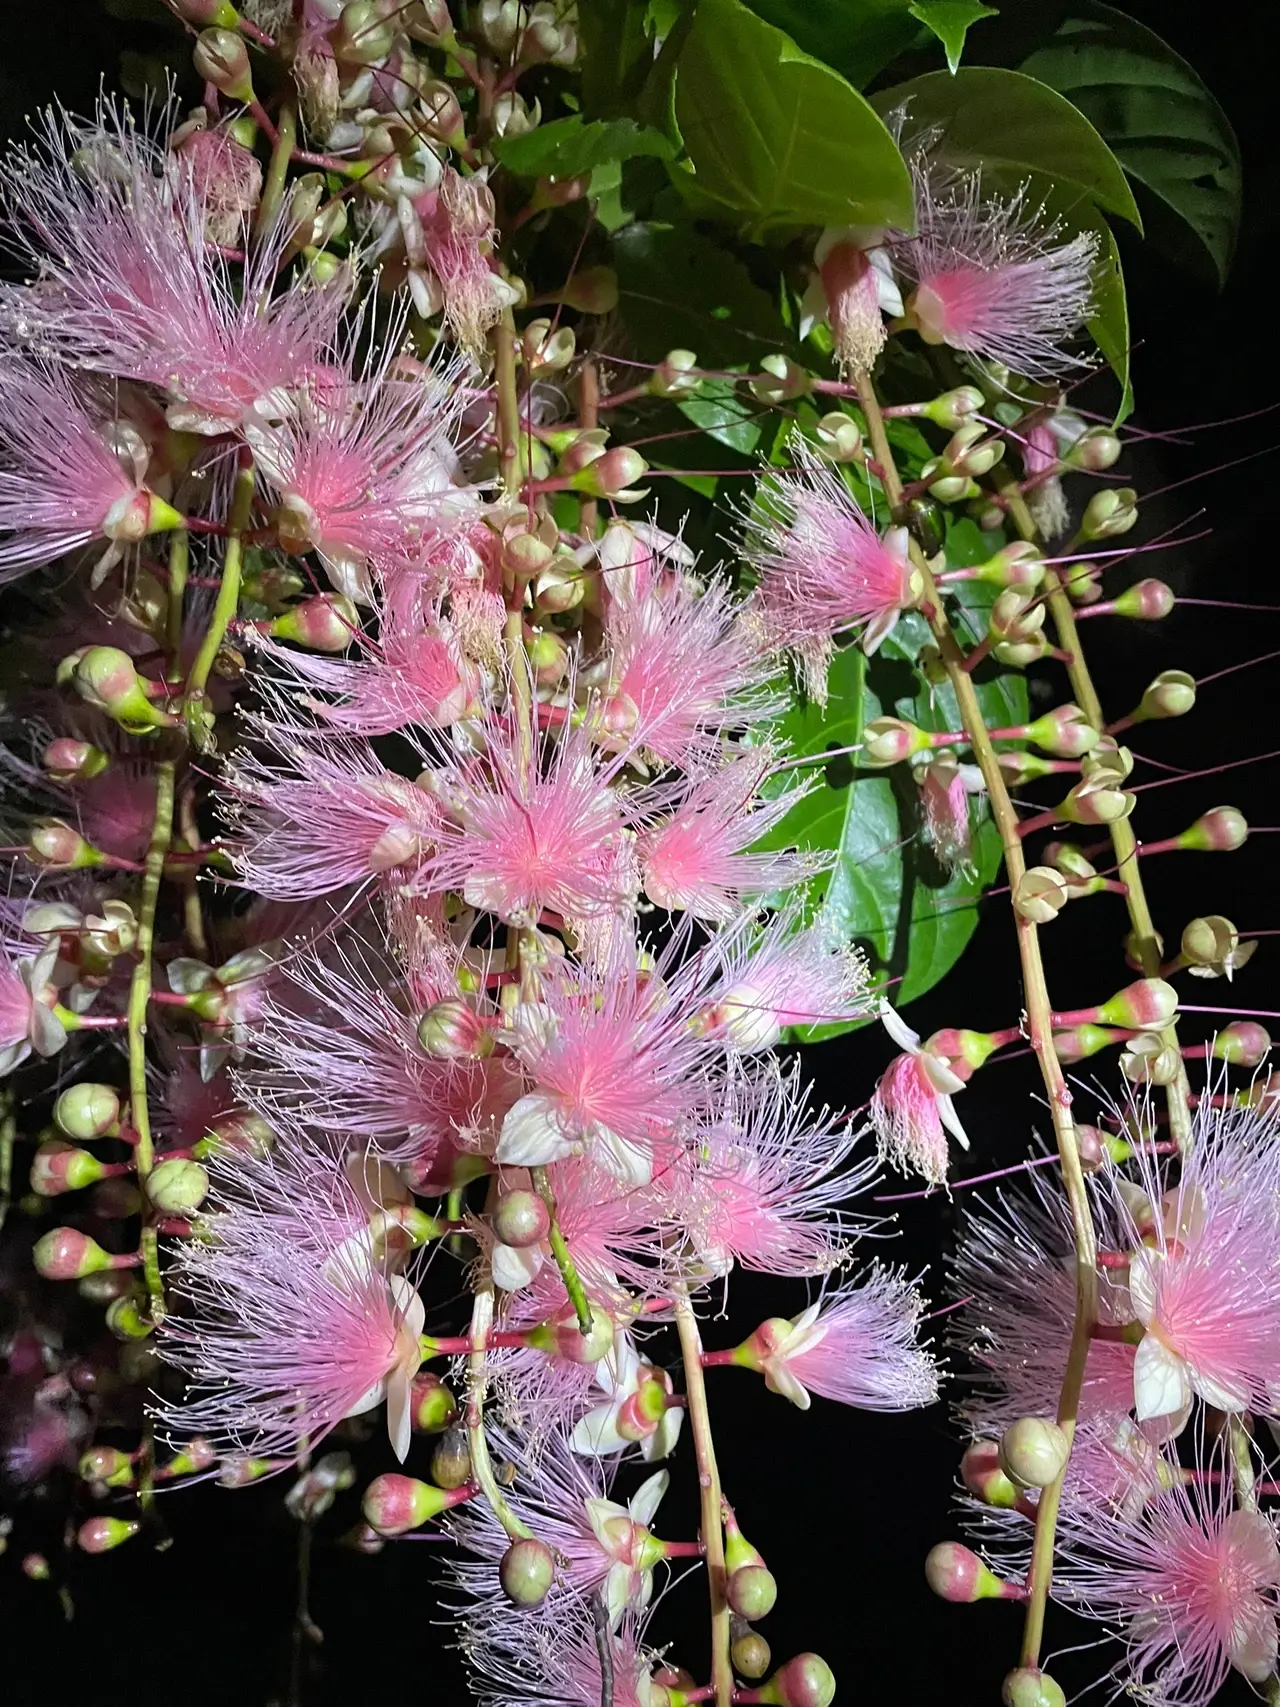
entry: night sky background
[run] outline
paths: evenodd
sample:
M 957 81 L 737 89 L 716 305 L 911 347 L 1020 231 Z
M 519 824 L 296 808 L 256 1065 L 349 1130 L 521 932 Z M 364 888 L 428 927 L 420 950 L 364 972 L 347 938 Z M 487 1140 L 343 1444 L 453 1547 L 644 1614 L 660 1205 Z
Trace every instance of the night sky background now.
M 957 1533 L 947 1512 L 959 1452 L 945 1405 L 903 1417 L 870 1417 L 817 1401 L 807 1416 L 730 1371 L 709 1389 L 726 1491 L 781 1584 L 778 1608 L 762 1626 L 777 1661 L 808 1647 L 823 1653 L 838 1674 L 840 1702 L 993 1704 L 1018 1648 L 1020 1611 L 1008 1606 L 949 1607 L 932 1598 L 921 1562 L 931 1543 Z M 1275 302 L 1274 75 L 1280 31 L 1274 7 L 1244 8 L 1133 0 L 1124 9 L 1159 31 L 1194 64 L 1229 112 L 1245 161 L 1245 223 L 1234 274 L 1222 295 L 1121 234 L 1134 334 L 1135 425 L 1149 432 L 1212 426 L 1140 447 L 1125 464 L 1140 492 L 1175 486 L 1144 510 L 1143 538 L 1198 513 L 1212 537 L 1124 566 L 1128 578 L 1157 573 L 1185 595 L 1280 604 L 1275 568 L 1280 414 L 1215 426 L 1280 398 Z M 277 1700 L 286 1671 L 295 1535 L 279 1482 L 237 1494 L 206 1486 L 169 1505 L 177 1543 L 159 1554 L 136 1542 L 103 1559 L 71 1558 L 75 1619 L 66 1624 L 52 1589 L 20 1575 L 18 1539 L 0 1565 L 0 1696 L 18 1707 L 61 1703 L 256 1707 Z M 325 1634 L 306 1699 L 314 1707 L 382 1697 L 462 1704 L 465 1693 L 430 1589 L 432 1543 L 391 1545 L 371 1559 L 332 1544 L 357 1516 L 358 1490 L 324 1521 L 317 1541 L 312 1610 Z M 72 108 L 90 105 L 100 77 L 114 85 L 120 49 L 136 39 L 92 0 L 6 0 L 0 37 L 0 137 L 18 134 L 24 115 L 56 92 Z M 1280 616 L 1184 607 L 1160 625 L 1090 622 L 1083 633 L 1104 703 L 1114 716 L 1131 707 L 1158 669 L 1177 666 L 1199 676 L 1280 647 Z M 1221 910 L 1245 930 L 1280 926 L 1273 842 L 1261 835 L 1235 855 L 1155 859 L 1146 870 L 1155 914 L 1172 952 L 1187 917 Z M 1207 689 L 1191 718 L 1135 732 L 1134 750 L 1193 769 L 1279 747 L 1274 665 L 1263 664 Z M 1016 958 L 1006 899 L 990 902 L 960 969 L 908 1013 L 922 1035 L 942 1025 L 1000 1027 L 1016 1021 Z M 1125 983 L 1123 901 L 1106 896 L 1078 905 L 1044 937 L 1055 1006 L 1095 1002 Z M 975 1149 L 956 1174 L 981 1172 L 1023 1155 L 1040 1116 L 1030 1062 L 991 1065 L 965 1091 L 961 1109 Z M 1181 830 L 1206 808 L 1230 801 L 1258 826 L 1280 824 L 1276 762 L 1180 783 L 1141 796 L 1139 831 L 1148 840 Z M 820 1095 L 839 1108 L 862 1104 L 892 1048 L 877 1027 L 809 1052 Z M 902 1238 L 884 1254 L 928 1272 L 924 1287 L 941 1302 L 942 1262 L 964 1194 L 901 1205 Z M 700 1577 L 672 1590 L 658 1624 L 676 1659 L 705 1675 L 705 1589 Z M 1112 1662 L 1112 1648 L 1053 1659 L 1097 1632 L 1051 1610 L 1046 1661 L 1072 1696 Z M 730 1344 L 778 1307 L 777 1284 L 734 1277 L 733 1324 L 707 1323 L 708 1345 Z M 697 1517 L 691 1453 L 682 1449 L 657 1526 L 668 1537 L 693 1534 Z M 1275 951 L 1266 942 L 1235 987 L 1242 1002 L 1267 1010 L 1280 992 L 1269 975 Z M 376 1440 L 362 1456 L 362 1481 L 394 1464 Z M 1197 985 L 1191 1000 L 1227 1000 L 1220 983 Z M 408 1468 L 425 1475 L 429 1448 L 418 1441 Z M 1204 478 L 1206 470 L 1260 452 L 1260 460 Z M 1085 1066 L 1078 1094 L 1087 1119 L 1093 1071 Z M 1099 1075 L 1115 1081 L 1114 1057 L 1103 1057 Z M 1188 1039 L 1210 1030 L 1187 1021 Z M 1242 1687 L 1221 1700 L 1252 1699 Z

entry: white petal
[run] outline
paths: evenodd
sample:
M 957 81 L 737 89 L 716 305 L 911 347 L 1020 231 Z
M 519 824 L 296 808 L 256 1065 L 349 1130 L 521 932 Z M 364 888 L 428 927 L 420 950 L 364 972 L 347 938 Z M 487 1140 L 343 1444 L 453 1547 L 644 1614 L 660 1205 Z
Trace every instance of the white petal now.
M 859 644 L 866 657 L 872 657 L 884 641 L 894 630 L 901 612 L 896 607 L 877 613 L 865 626 L 859 638 Z
M 641 1443 L 641 1456 L 647 1462 L 658 1462 L 669 1456 L 674 1451 L 682 1429 L 685 1413 L 683 1407 L 672 1406 L 664 1411 L 655 1431 Z
M 893 1041 L 903 1050 L 913 1054 L 919 1050 L 920 1038 L 886 1002 L 880 1009 L 879 1018 Z
M 619 1433 L 616 1426 L 617 1406 L 611 1402 L 595 1407 L 579 1420 L 569 1437 L 572 1450 L 584 1456 L 605 1456 L 624 1450 L 632 1444 Z
M 920 1051 L 917 1057 L 920 1069 L 929 1083 L 931 1089 L 940 1096 L 953 1096 L 965 1088 L 966 1081 L 959 1076 L 944 1059 L 926 1048 Z
M 169 961 L 165 967 L 170 989 L 173 993 L 190 994 L 206 989 L 214 980 L 213 969 L 205 963 L 189 957 L 179 956 Z
M 539 1272 L 544 1260 L 542 1252 L 537 1245 L 524 1248 L 512 1247 L 499 1242 L 494 1245 L 490 1254 L 490 1267 L 494 1284 L 503 1291 L 516 1291 L 530 1284 Z
M 609 1535 L 608 1526 L 619 1518 L 629 1523 L 629 1515 L 625 1507 L 605 1498 L 593 1497 L 583 1501 L 588 1521 L 599 1545 L 612 1558 L 617 1558 L 617 1539 Z
M 765 1371 L 766 1386 L 772 1391 L 789 1400 L 801 1410 L 810 1409 L 811 1399 L 809 1393 L 782 1360 L 772 1360 Z
M 384 1401 L 387 1396 L 389 1377 L 385 1375 L 372 1385 L 345 1413 L 345 1417 L 355 1417 L 365 1414 Z
M 955 1110 L 950 1095 L 938 1095 L 936 1099 L 938 1113 L 944 1127 L 953 1135 L 964 1150 L 969 1150 L 970 1142 Z
M 1130 1257 L 1128 1289 L 1134 1315 L 1144 1328 L 1150 1329 L 1155 1319 L 1158 1285 L 1158 1265 L 1165 1260 L 1159 1251 L 1144 1248 Z
M 1135 1414 L 1139 1422 L 1167 1416 L 1189 1404 L 1191 1394 L 1186 1367 L 1183 1361 L 1152 1334 L 1147 1334 L 1137 1348 L 1134 1365 Z
M 628 1503 L 629 1512 L 634 1521 L 649 1526 L 668 1487 L 670 1480 L 669 1473 L 663 1469 L 645 1480 Z
M 425 1305 L 412 1284 L 403 1275 L 391 1275 L 387 1281 L 396 1308 L 402 1319 L 401 1331 L 415 1340 L 421 1336 L 425 1320 Z
M 1248 1409 L 1250 1396 L 1247 1387 L 1233 1386 L 1202 1372 L 1194 1364 L 1187 1365 L 1191 1389 L 1207 1404 L 1227 1413 L 1238 1413 Z
M 388 1377 L 386 1387 L 388 1433 L 393 1452 L 400 1463 L 404 1462 L 410 1446 L 412 1431 L 412 1377 L 406 1364 L 397 1366 Z
M 516 1166 L 542 1166 L 577 1153 L 579 1146 L 566 1137 L 554 1117 L 556 1106 L 555 1101 L 544 1093 L 535 1092 L 520 1098 L 505 1115 L 494 1158 L 500 1163 Z
M 605 1581 L 603 1592 L 611 1629 L 616 1628 L 631 1601 L 632 1573 L 631 1568 L 619 1562 L 611 1566 Z
M 652 1155 L 648 1148 L 624 1138 L 602 1123 L 594 1123 L 588 1137 L 592 1141 L 593 1157 L 609 1174 L 626 1186 L 640 1188 L 648 1185 L 652 1178 Z
M 616 1329 L 612 1351 L 596 1364 L 594 1373 L 597 1384 L 606 1392 L 615 1396 L 627 1396 L 636 1390 L 639 1365 L 638 1355 L 629 1335 L 622 1329 Z

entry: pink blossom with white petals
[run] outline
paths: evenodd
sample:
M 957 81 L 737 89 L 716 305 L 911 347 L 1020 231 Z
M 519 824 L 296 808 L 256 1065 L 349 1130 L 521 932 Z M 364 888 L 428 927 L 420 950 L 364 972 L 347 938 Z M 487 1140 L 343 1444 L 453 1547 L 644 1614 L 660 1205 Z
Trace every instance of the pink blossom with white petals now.
M 887 339 L 883 315 L 901 316 L 904 309 L 888 251 L 883 247 L 885 234 L 883 228 L 831 228 L 823 232 L 814 252 L 815 275 L 802 303 L 801 336 L 807 336 L 810 324 L 821 316 L 830 324 L 837 362 L 846 378 L 871 370 Z
M 932 1184 L 945 1183 L 949 1166 L 948 1132 L 967 1150 L 970 1143 L 951 1100 L 965 1083 L 942 1057 L 921 1046 L 920 1039 L 885 1002 L 880 1009 L 880 1019 L 894 1041 L 905 1051 L 888 1066 L 873 1094 L 869 1113 L 884 1155 L 901 1171 L 918 1173 Z
M 478 1629 L 464 1631 L 462 1645 L 469 1661 L 470 1683 L 482 1707 L 599 1707 L 604 1695 L 599 1639 L 592 1619 L 586 1612 L 566 1617 L 553 1627 L 529 1627 L 526 1620 L 509 1617 L 503 1621 L 487 1621 Z M 659 1659 L 641 1645 L 643 1625 L 626 1616 L 617 1632 L 609 1635 L 609 1691 L 612 1707 L 651 1707 L 654 1695 L 650 1676 Z
M 752 1053 L 775 1048 L 788 1028 L 818 1026 L 863 1016 L 867 1010 L 865 961 L 819 926 L 801 927 L 797 910 L 778 912 L 759 930 L 749 920 L 703 952 L 708 960 L 719 961 L 720 972 L 698 1024 L 735 1052 Z
M 33 1053 L 46 1057 L 56 1054 L 66 1041 L 66 1031 L 53 1010 L 57 1003 L 57 993 L 51 981 L 58 958 L 57 938 L 35 952 L 24 952 L 0 938 L 0 1077 L 9 1074 Z
M 494 235 L 494 206 L 492 194 L 481 175 L 463 176 L 446 166 L 437 185 L 412 201 L 402 198 L 397 207 L 409 265 L 409 283 L 418 312 L 426 319 L 443 310 L 445 324 L 454 337 L 475 356 L 482 352 L 486 335 L 497 322 L 503 309 L 517 300 L 517 293 L 489 264 Z

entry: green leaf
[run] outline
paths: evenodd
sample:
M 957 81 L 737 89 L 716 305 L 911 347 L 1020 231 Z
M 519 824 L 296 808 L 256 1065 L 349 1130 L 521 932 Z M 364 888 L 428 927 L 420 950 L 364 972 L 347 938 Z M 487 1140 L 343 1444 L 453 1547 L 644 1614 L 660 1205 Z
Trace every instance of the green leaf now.
M 1192 68 L 1151 30 L 1096 0 L 1077 0 L 1053 38 L 1024 62 L 1023 70 L 1062 93 L 1093 122 L 1131 178 L 1153 198 L 1150 238 L 1172 259 L 1187 264 L 1187 236 L 1193 237 L 1202 267 L 1211 271 L 1219 286 L 1225 282 L 1236 243 L 1241 215 L 1241 165 L 1238 144 L 1225 112 Z
M 699 201 L 717 209 L 720 217 L 743 221 L 758 229 L 789 225 L 860 225 L 912 227 L 914 214 L 910 178 L 895 142 L 868 103 L 836 72 L 800 51 L 788 36 L 760 20 L 739 0 L 701 0 L 678 63 L 675 109 Z
M 910 15 L 926 25 L 942 44 L 946 54 L 949 70 L 953 75 L 958 71 L 967 33 L 972 25 L 984 18 L 998 15 L 998 9 L 981 3 L 981 0 L 913 0 L 908 9 Z
M 613 117 L 628 111 L 639 93 L 653 58 L 645 27 L 649 0 L 593 0 L 579 8 L 578 25 L 583 53 L 581 87 L 584 108 L 590 117 Z
M 913 42 L 921 31 L 909 11 L 909 0 L 793 0 L 750 0 L 751 11 L 790 36 L 802 50 L 840 72 L 854 87 L 861 88 Z
M 875 96 L 876 109 L 884 114 L 908 102 L 913 127 L 937 126 L 942 132 L 941 151 L 952 164 L 1014 176 L 1036 173 L 1083 191 L 1101 208 L 1125 218 L 1141 230 L 1141 216 L 1120 164 L 1090 121 L 1062 94 L 1022 72 L 986 67 L 962 67 L 954 76 L 947 72 L 930 73 Z
M 772 434 L 775 420 L 771 411 L 729 380 L 709 379 L 701 383 L 695 395 L 679 400 L 680 411 L 709 438 L 746 457 L 753 457 L 759 449 L 767 431 Z M 677 450 L 676 456 L 683 456 L 683 450 Z
M 783 323 L 776 302 L 752 280 L 745 267 L 717 243 L 686 228 L 639 221 L 614 234 L 612 256 L 619 283 L 619 311 L 639 360 L 659 361 L 673 348 L 691 348 L 704 368 L 723 369 L 748 363 L 757 370 L 762 356 L 778 349 L 794 353 L 794 342 Z
M 675 151 L 671 143 L 656 129 L 639 125 L 633 119 L 586 120 L 579 114 L 549 122 L 522 136 L 496 139 L 492 149 L 499 162 L 521 177 L 570 177 L 589 172 L 606 162 L 619 162 L 642 155 L 671 159 Z

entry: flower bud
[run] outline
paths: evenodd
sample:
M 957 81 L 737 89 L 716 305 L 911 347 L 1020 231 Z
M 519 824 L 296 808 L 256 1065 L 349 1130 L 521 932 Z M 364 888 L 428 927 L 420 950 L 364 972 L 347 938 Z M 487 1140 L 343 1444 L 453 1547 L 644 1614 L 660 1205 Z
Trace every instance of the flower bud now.
M 1029 640 L 1022 642 L 1000 641 L 992 647 L 992 654 L 1000 662 L 1013 669 L 1025 669 L 1046 656 L 1050 650 L 1049 641 L 1042 631 Z
M 1182 849 L 1196 851 L 1236 851 L 1247 839 L 1249 831 L 1245 817 L 1235 807 L 1226 806 L 1212 809 L 1176 838 L 1176 845 Z
M 804 368 L 779 351 L 765 356 L 761 362 L 762 374 L 750 380 L 750 390 L 755 398 L 771 407 L 811 394 L 814 377 Z
M 950 430 L 958 428 L 965 420 L 983 407 L 983 394 L 976 386 L 963 385 L 942 394 L 925 404 L 921 411 L 922 416 L 937 426 Z
M 160 1161 L 147 1177 L 145 1184 L 147 1197 L 154 1208 L 167 1215 L 188 1215 L 199 1208 L 208 1192 L 209 1176 L 199 1162 L 181 1157 Z
M 1020 588 L 1007 588 L 998 595 L 992 606 L 988 621 L 991 633 L 1001 640 L 1024 644 L 1035 641 L 1045 623 L 1047 607 Z
M 30 1173 L 30 1187 L 38 1196 L 51 1197 L 85 1188 L 103 1177 L 106 1171 L 104 1165 L 87 1151 L 59 1139 L 51 1139 L 39 1145 L 33 1158 Z
M 30 861 L 49 870 L 79 870 L 91 868 L 101 863 L 103 857 L 100 851 L 89 844 L 77 831 L 61 820 L 49 819 L 36 822 L 30 831 L 27 846 L 27 856 Z
M 535 1538 L 530 1537 L 513 1541 L 503 1554 L 499 1564 L 499 1581 L 504 1594 L 516 1606 L 529 1610 L 542 1604 L 554 1582 L 556 1571 L 554 1555 L 547 1546 Z
M 343 9 L 336 27 L 330 34 L 330 44 L 335 58 L 342 63 L 354 66 L 377 65 L 389 55 L 395 43 L 396 21 L 377 0 L 351 0 Z
M 955 432 L 942 453 L 941 462 L 945 472 L 977 478 L 984 476 L 1004 457 L 1006 447 L 1004 441 L 994 436 L 987 436 L 987 428 L 982 424 L 976 421 L 965 423 Z
M 1004 588 L 1018 588 L 1033 590 L 1041 586 L 1047 569 L 1035 546 L 1025 541 L 1016 541 L 1004 547 L 984 563 L 975 568 L 975 579 Z
M 1092 472 L 1103 472 L 1114 466 L 1123 451 L 1119 437 L 1111 429 L 1099 426 L 1088 429 L 1066 452 L 1063 459 L 1069 466 Z
M 492 1034 L 476 1011 L 461 999 L 438 1002 L 426 1012 L 418 1026 L 418 1041 L 423 1050 L 434 1059 L 449 1061 L 478 1060 L 491 1054 L 495 1044 Z
M 60 736 L 46 746 L 41 756 L 41 762 L 52 778 L 58 781 L 88 780 L 104 772 L 111 762 L 109 754 L 90 743 Z
M 133 1464 L 128 1455 L 117 1448 L 105 1445 L 95 1445 L 86 1450 L 78 1461 L 78 1473 L 81 1480 L 108 1488 L 122 1488 L 132 1486 L 134 1478 Z
M 595 266 L 582 269 L 574 274 L 559 293 L 559 299 L 564 305 L 583 313 L 600 316 L 612 313 L 617 306 L 619 297 L 617 275 L 610 266 Z
M 495 134 L 501 137 L 515 137 L 527 134 L 536 129 L 541 120 L 541 106 L 537 98 L 528 103 L 517 91 L 510 91 L 497 97 L 493 105 L 492 121 Z
M 420 122 L 426 134 L 451 147 L 465 144 L 465 125 L 461 106 L 453 88 L 445 82 L 428 79 L 419 91 Z
M 1234 1065 L 1252 1068 L 1260 1065 L 1271 1049 L 1271 1038 L 1265 1028 L 1255 1022 L 1239 1021 L 1224 1027 L 1212 1041 L 1212 1057 Z
M 1137 495 L 1133 489 L 1108 487 L 1095 493 L 1086 508 L 1079 531 L 1079 538 L 1090 541 L 1117 537 L 1130 530 L 1138 520 Z
M 748 1564 L 730 1573 L 727 1580 L 726 1595 L 731 1609 L 747 1621 L 754 1622 L 768 1615 L 775 1605 L 777 1597 L 777 1583 L 771 1572 L 763 1564 Z
M 400 24 L 412 38 L 427 45 L 449 48 L 455 41 L 452 19 L 446 0 L 408 0 L 400 9 Z
M 557 557 L 537 578 L 533 591 L 535 608 L 542 614 L 561 614 L 576 608 L 586 598 L 587 580 L 580 566 L 574 560 Z
M 1104 1049 L 1128 1040 L 1129 1033 L 1123 1029 L 1115 1029 L 1086 1023 L 1055 1032 L 1053 1036 L 1054 1050 L 1062 1064 L 1074 1064 L 1089 1058 Z
M 525 1249 L 539 1244 L 548 1237 L 550 1229 L 550 1214 L 543 1200 L 533 1191 L 517 1190 L 509 1193 L 501 1199 L 492 1217 L 492 1225 L 497 1238 L 504 1244 L 519 1249 Z
M 926 483 L 929 494 L 940 504 L 952 505 L 979 497 L 981 490 L 969 475 L 948 473 L 941 458 L 933 458 L 921 467 L 920 478 Z
M 961 1461 L 961 1477 L 967 1490 L 985 1505 L 1000 1509 L 1013 1509 L 1017 1505 L 1020 1495 L 1019 1490 L 1002 1467 L 1000 1460 L 1000 1447 L 996 1441 L 981 1440 L 971 1444 L 965 1451 Z
M 974 1552 L 958 1543 L 949 1542 L 938 1544 L 930 1550 L 925 1562 L 925 1574 L 930 1587 L 940 1598 L 956 1603 L 968 1603 L 987 1598 L 1016 1598 L 1020 1591 L 996 1577 Z
M 1140 1029 L 1160 1029 L 1170 1024 L 1176 1016 L 1178 1005 L 1178 994 L 1172 985 L 1160 978 L 1138 980 L 1121 991 L 1097 1008 L 1097 1019 L 1102 1023 Z
M 113 1299 L 108 1306 L 105 1315 L 106 1326 L 115 1338 L 124 1342 L 136 1342 L 146 1339 L 154 1330 L 154 1323 L 141 1312 L 139 1297 L 131 1290 Z
M 471 1461 L 467 1434 L 465 1428 L 451 1426 L 441 1437 L 434 1450 L 431 1461 L 430 1472 L 437 1486 L 450 1490 L 457 1489 L 469 1482 L 471 1475 Z
M 1012 903 L 1020 916 L 1038 925 L 1045 925 L 1052 921 L 1068 900 L 1068 893 L 1059 873 L 1046 866 L 1028 868 L 1017 884 Z
M 734 1636 L 731 1647 L 730 1656 L 734 1671 L 740 1676 L 750 1679 L 760 1678 L 767 1671 L 771 1660 L 771 1653 L 768 1642 L 755 1631 L 747 1629 Z
M 537 685 L 542 688 L 554 688 L 563 680 L 569 668 L 570 654 L 564 640 L 551 629 L 536 631 L 526 644 L 526 654 Z
M 655 370 L 647 385 L 650 394 L 659 397 L 670 397 L 689 394 L 701 384 L 701 378 L 697 371 L 697 355 L 688 349 L 672 349 Z
M 830 1707 L 836 1691 L 835 1678 L 825 1661 L 817 1654 L 805 1653 L 790 1659 L 759 1689 L 740 1692 L 735 1695 L 736 1702 L 766 1704 L 770 1707 Z
M 963 1028 L 942 1028 L 931 1035 L 923 1046 L 926 1051 L 945 1060 L 959 1076 L 966 1080 L 989 1059 L 997 1044 L 990 1034 Z
M 237 28 L 240 22 L 239 14 L 229 0 L 171 0 L 175 12 L 185 22 L 202 27 L 213 26 L 233 30 Z
M 429 1434 L 438 1434 L 453 1426 L 459 1414 L 459 1407 L 455 1396 L 443 1380 L 431 1371 L 420 1370 L 412 1382 L 411 1412 L 412 1426 L 416 1431 Z
M 570 365 L 576 353 L 576 341 L 573 329 L 566 326 L 553 327 L 552 320 L 540 317 L 528 323 L 521 336 L 521 353 L 532 375 L 538 376 L 561 371 Z
M 578 1364 L 596 1363 L 608 1355 L 613 1343 L 613 1323 L 609 1316 L 592 1305 L 590 1331 L 584 1335 L 579 1326 L 575 1311 L 571 1307 L 528 1331 L 523 1337 L 527 1345 Z
M 1085 714 L 1079 706 L 1070 703 L 1058 707 L 1038 718 L 1026 726 L 1026 738 L 1046 752 L 1062 758 L 1080 758 L 1098 745 L 1100 734 L 1087 720 Z
M 931 746 L 930 737 L 922 730 L 913 724 L 895 717 L 876 717 L 864 727 L 863 760 L 870 765 L 886 766 L 902 762 Z
M 1061 1687 L 1047 1674 L 1035 1668 L 1021 1667 L 1007 1674 L 1003 1682 L 1001 1699 L 1005 1707 L 1065 1707 L 1066 1697 Z
M 253 101 L 254 92 L 247 49 L 241 35 L 231 28 L 206 28 L 197 36 L 192 53 L 193 66 L 199 76 L 231 100 L 240 103 Z
M 81 1550 L 90 1554 L 100 1554 L 118 1547 L 138 1533 L 141 1525 L 138 1521 L 98 1515 L 83 1522 L 77 1532 L 77 1543 Z
M 626 1440 L 636 1443 L 652 1438 L 669 1406 L 673 1386 L 670 1375 L 664 1370 L 641 1364 L 637 1372 L 635 1390 L 618 1405 L 614 1419 L 614 1425 L 619 1435 Z
M 389 1473 L 378 1477 L 366 1488 L 362 1504 L 363 1515 L 372 1528 L 382 1535 L 399 1535 L 422 1525 L 468 1497 L 470 1490 L 465 1488 L 447 1490 L 401 1474 Z
M 1169 615 L 1173 609 L 1176 601 L 1172 590 L 1165 582 L 1152 578 L 1146 578 L 1136 583 L 1113 600 L 1112 609 L 1116 615 L 1141 620 L 1159 620 Z
M 1192 969 L 1214 969 L 1223 963 L 1231 960 L 1239 946 L 1238 932 L 1230 920 L 1220 915 L 1210 915 L 1196 918 L 1190 921 L 1183 931 L 1181 941 L 1181 957 Z
M 817 424 L 816 433 L 819 444 L 826 455 L 837 463 L 860 463 L 864 457 L 862 434 L 856 422 L 848 415 L 840 411 L 835 411 L 822 417 Z
M 96 646 L 84 649 L 63 662 L 58 675 L 69 667 L 69 679 L 76 692 L 89 704 L 110 717 L 129 733 L 141 734 L 162 726 L 172 726 L 175 720 L 158 711 L 147 698 L 133 662 L 128 654 L 114 647 Z
M 335 654 L 345 652 L 361 631 L 361 622 L 353 601 L 343 594 L 328 593 L 304 600 L 275 618 L 270 624 L 268 631 L 272 637 L 285 640 L 322 653 Z
M 1136 796 L 1102 778 L 1085 779 L 1075 786 L 1055 809 L 1055 816 L 1073 823 L 1102 825 L 1117 822 L 1129 816 L 1136 802 Z
M 588 465 L 570 479 L 571 488 L 592 497 L 624 502 L 636 500 L 646 494 L 634 484 L 647 472 L 648 464 L 639 452 L 630 447 L 624 446 L 611 450 Z
M 88 1235 L 70 1227 L 61 1227 L 44 1234 L 33 1247 L 33 1259 L 36 1269 L 44 1278 L 52 1280 L 78 1280 L 90 1274 L 114 1267 L 133 1266 L 133 1258 L 126 1262 L 113 1257 Z
M 1086 562 L 1076 562 L 1068 566 L 1062 577 L 1064 588 L 1071 602 L 1083 608 L 1097 602 L 1102 596 L 1100 565 Z
M 1145 1032 L 1130 1041 L 1120 1058 L 1120 1070 L 1131 1083 L 1165 1086 L 1174 1082 L 1182 1071 L 1182 1062 L 1178 1050 L 1164 1045 L 1158 1034 Z
M 999 1462 L 1012 1483 L 1023 1488 L 1044 1488 L 1057 1480 L 1065 1467 L 1070 1449 L 1068 1437 L 1053 1419 L 1023 1417 L 1006 1429 L 999 1445 Z

